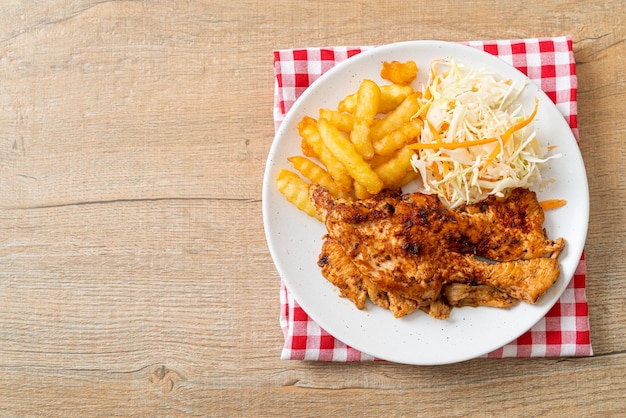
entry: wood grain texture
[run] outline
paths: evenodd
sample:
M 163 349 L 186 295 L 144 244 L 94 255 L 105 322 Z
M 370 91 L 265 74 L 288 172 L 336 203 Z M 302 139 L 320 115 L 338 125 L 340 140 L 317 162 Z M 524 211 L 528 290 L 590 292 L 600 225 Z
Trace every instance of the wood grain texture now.
M 411 5 L 393 0 L 384 2 L 346 1 L 157 1 L 8 1 L 0 5 L 0 370 L 0 414 L 7 416 L 183 416 L 392 416 L 541 415 L 612 416 L 626 411 L 626 341 L 623 273 L 626 269 L 626 190 L 621 173 L 625 161 L 626 53 L 623 4 L 618 0 L 577 2 L 444 1 Z M 272 49 L 304 46 L 369 45 L 416 39 L 471 40 L 572 35 L 579 82 L 578 104 L 581 147 L 591 189 L 591 217 L 586 249 L 593 358 L 476 360 L 440 367 L 412 367 L 388 363 L 340 364 L 280 361 L 282 336 L 278 322 L 279 279 L 266 247 L 261 212 L 261 184 L 265 161 L 274 134 L 272 116 L 273 86 Z

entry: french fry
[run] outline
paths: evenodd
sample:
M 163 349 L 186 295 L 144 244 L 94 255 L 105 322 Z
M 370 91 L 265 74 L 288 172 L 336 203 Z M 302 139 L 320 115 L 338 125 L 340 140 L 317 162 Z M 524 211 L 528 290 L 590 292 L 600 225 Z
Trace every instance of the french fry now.
M 301 142 L 301 149 L 304 156 L 310 157 L 317 158 L 317 155 L 315 151 L 309 141 L 303 139 Z
M 392 187 L 402 180 L 408 172 L 412 170 L 411 158 L 414 153 L 414 151 L 406 147 L 397 152 L 397 154 L 392 158 L 375 168 L 374 170 L 377 175 L 383 182 L 386 188 Z
M 413 93 L 406 97 L 399 106 L 388 114 L 370 129 L 370 137 L 372 142 L 378 141 L 386 135 L 401 127 L 405 123 L 416 113 L 419 107 L 417 93 Z
M 415 142 L 421 134 L 423 123 L 421 119 L 412 119 L 403 124 L 400 128 L 395 130 L 381 138 L 373 141 L 373 147 L 377 155 L 390 155 L 405 145 Z
M 340 112 L 353 114 L 355 109 L 356 109 L 357 97 L 357 93 L 354 93 L 347 96 L 339 102 L 337 109 Z
M 380 86 L 380 97 L 378 109 L 378 113 L 387 113 L 393 110 L 409 95 L 414 93 L 413 89 L 407 85 L 392 84 Z M 357 103 L 357 93 L 353 93 L 345 97 L 338 105 L 338 112 L 345 113 L 354 114 Z
M 288 158 L 294 167 L 299 172 L 312 183 L 323 185 L 334 197 L 340 197 L 342 193 L 339 185 L 334 181 L 332 177 L 325 169 L 309 159 L 301 156 L 293 156 Z
M 391 84 L 389 85 L 384 85 L 380 87 L 381 94 L 378 109 L 378 113 L 386 113 L 390 112 L 396 108 L 407 96 L 413 93 L 413 89 L 409 86 L 400 85 L 396 84 Z
M 321 220 L 321 218 L 318 214 L 309 197 L 309 184 L 299 177 L 297 174 L 286 169 L 282 169 L 277 175 L 276 182 L 277 188 L 281 194 L 283 194 L 289 202 L 293 203 L 296 207 L 311 216 Z
M 418 179 L 419 178 L 419 174 L 415 171 L 412 169 L 406 173 L 405 176 L 395 183 L 390 185 L 389 188 L 401 188 L 405 186 L 413 181 Z
M 352 130 L 350 133 L 350 139 L 358 152 L 362 155 L 365 160 L 369 160 L 374 155 L 374 149 L 369 137 L 370 127 L 378 111 L 380 96 L 380 89 L 375 82 L 366 79 L 361 83 L 357 93 L 357 102 L 354 114 L 354 122 Z
M 358 199 L 366 199 L 372 197 L 372 194 L 367 191 L 364 186 L 357 182 L 355 182 L 354 185 L 354 196 Z
M 375 154 L 368 162 L 369 165 L 374 169 L 378 166 L 386 162 L 393 157 L 393 155 L 383 156 L 384 155 Z
M 383 62 L 382 68 L 380 74 L 382 78 L 390 81 L 393 83 L 403 85 L 409 85 L 416 77 L 418 71 L 418 67 L 414 61 L 408 61 L 403 63 L 396 61 L 389 62 Z
M 346 132 L 351 132 L 353 127 L 354 121 L 354 116 L 348 113 L 330 109 L 322 108 L 319 112 L 319 119 L 327 119 L 341 131 Z
M 323 142 L 336 159 L 340 161 L 354 180 L 364 186 L 369 193 L 374 194 L 380 192 L 384 185 L 382 181 L 365 161 L 352 142 L 334 126 L 324 119 L 318 120 L 318 129 Z
M 315 156 L 326 168 L 328 172 L 338 185 L 342 193 L 347 193 L 351 191 L 353 182 L 352 178 L 347 170 L 340 161 L 337 160 L 324 143 L 318 129 L 316 120 L 310 117 L 304 117 L 298 124 L 297 128 L 303 140 L 313 152 Z

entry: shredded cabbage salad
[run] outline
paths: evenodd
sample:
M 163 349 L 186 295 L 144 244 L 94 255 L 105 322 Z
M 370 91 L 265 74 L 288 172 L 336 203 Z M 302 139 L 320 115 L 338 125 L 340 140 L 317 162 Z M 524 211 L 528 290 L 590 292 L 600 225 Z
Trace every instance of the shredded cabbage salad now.
M 421 177 L 419 192 L 437 195 L 451 208 L 480 201 L 491 195 L 502 197 L 514 187 L 530 187 L 543 182 L 539 169 L 541 165 L 550 159 L 560 157 L 559 153 L 548 157 L 549 148 L 541 145 L 532 126 L 532 121 L 537 111 L 538 101 L 531 114 L 527 115 L 523 107 L 515 102 L 526 86 L 526 80 L 516 83 L 500 79 L 493 73 L 483 70 L 471 70 L 451 59 L 437 60 L 431 63 L 429 80 L 423 91 L 423 104 L 414 117 L 419 117 L 425 122 L 419 141 L 411 146 L 415 151 L 411 162 L 414 169 Z

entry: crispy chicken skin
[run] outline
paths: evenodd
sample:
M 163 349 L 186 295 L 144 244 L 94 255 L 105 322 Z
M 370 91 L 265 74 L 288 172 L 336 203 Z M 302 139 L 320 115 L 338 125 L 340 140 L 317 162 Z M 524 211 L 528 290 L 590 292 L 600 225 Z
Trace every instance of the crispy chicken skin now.
M 373 198 L 354 201 L 335 199 L 322 186 L 312 185 L 310 189 L 311 200 L 325 223 L 328 232 L 318 262 L 325 277 L 340 289 L 342 296 L 348 297 L 360 308 L 364 307 L 366 295 L 376 304 L 391 310 L 395 316 L 402 316 L 419 309 L 429 311 L 434 317 L 445 318 L 450 310 L 444 306 L 474 306 L 487 304 L 485 300 L 496 300 L 492 306 L 508 306 L 517 299 L 534 304 L 559 277 L 558 256 L 564 245 L 563 238 L 553 241 L 548 238 L 543 227 L 544 215 L 534 193 L 525 189 L 515 189 L 505 201 L 494 198 L 453 211 L 444 206 L 436 196 L 415 193 L 403 195 L 398 191 L 389 191 Z M 466 296 L 448 301 L 445 290 L 452 284 L 465 284 Z M 454 288 L 449 294 L 458 296 L 460 287 Z

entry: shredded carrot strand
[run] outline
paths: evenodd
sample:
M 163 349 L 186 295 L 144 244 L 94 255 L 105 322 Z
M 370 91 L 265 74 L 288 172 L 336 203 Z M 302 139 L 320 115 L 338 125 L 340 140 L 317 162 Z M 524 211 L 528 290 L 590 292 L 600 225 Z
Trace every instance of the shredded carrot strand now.
M 441 138 L 439 134 L 436 129 L 428 119 L 425 119 L 425 121 L 428 126 L 430 131 L 437 143 L 437 144 L 441 144 L 442 142 Z
M 421 116 L 423 120 L 424 116 L 421 115 L 425 115 L 428 110 L 429 109 L 432 102 L 432 98 L 431 98 L 413 115 L 411 119 L 420 118 Z
M 444 175 L 445 176 L 447 176 L 449 174 L 450 170 L 449 162 L 444 161 L 443 163 Z
M 438 181 L 441 181 L 443 178 L 438 169 L 438 167 L 436 163 L 434 161 L 430 166 L 430 168 L 432 171 L 435 177 Z
M 551 199 L 547 200 L 544 200 L 539 203 L 541 207 L 544 211 L 546 210 L 550 210 L 558 208 L 564 206 L 567 202 L 566 200 L 556 199 Z

